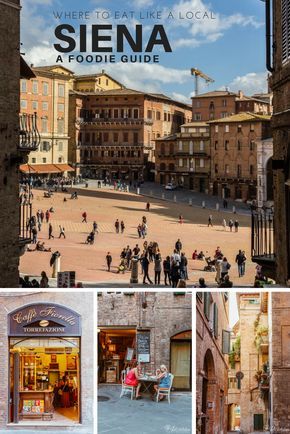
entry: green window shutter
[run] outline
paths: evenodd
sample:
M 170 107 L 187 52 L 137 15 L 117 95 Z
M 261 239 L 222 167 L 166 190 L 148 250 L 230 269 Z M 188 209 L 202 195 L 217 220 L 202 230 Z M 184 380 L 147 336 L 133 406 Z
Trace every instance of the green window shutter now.
M 210 314 L 210 294 L 209 292 L 205 292 L 204 295 L 204 313 L 207 319 L 209 320 Z
M 214 309 L 213 326 L 214 334 L 215 338 L 218 338 L 218 308 L 216 303 L 214 303 Z
M 263 414 L 254 414 L 254 430 L 259 430 L 259 431 L 264 429 L 264 427 Z
M 229 354 L 230 352 L 230 332 L 226 330 L 223 330 L 222 333 L 222 353 L 225 354 Z

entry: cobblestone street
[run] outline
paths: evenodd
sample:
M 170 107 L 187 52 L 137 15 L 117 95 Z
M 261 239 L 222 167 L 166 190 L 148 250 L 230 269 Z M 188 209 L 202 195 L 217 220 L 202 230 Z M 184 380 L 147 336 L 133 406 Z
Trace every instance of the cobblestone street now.
M 192 433 L 192 398 L 191 393 L 185 393 L 177 392 L 171 394 L 171 402 L 170 406 L 166 400 L 159 403 L 151 401 L 149 396 L 145 395 L 143 399 L 138 401 L 134 400 L 131 401 L 129 396 L 125 396 L 120 399 L 121 386 L 104 386 L 99 386 L 98 391 L 98 397 L 109 398 L 109 400 L 102 402 L 98 402 L 98 434 L 119 434 L 123 433 L 132 434 L 145 434 L 179 432 L 190 434 Z

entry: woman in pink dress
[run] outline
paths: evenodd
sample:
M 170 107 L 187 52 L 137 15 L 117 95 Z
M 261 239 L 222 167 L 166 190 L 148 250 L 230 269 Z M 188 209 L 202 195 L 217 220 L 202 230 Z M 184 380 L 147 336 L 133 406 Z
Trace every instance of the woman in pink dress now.
M 127 374 L 125 380 L 125 384 L 127 385 L 136 387 L 136 399 L 140 399 L 142 398 L 139 392 L 141 385 L 141 383 L 139 383 L 139 379 L 141 376 L 141 366 L 138 364 L 137 366 L 131 369 L 130 370 Z

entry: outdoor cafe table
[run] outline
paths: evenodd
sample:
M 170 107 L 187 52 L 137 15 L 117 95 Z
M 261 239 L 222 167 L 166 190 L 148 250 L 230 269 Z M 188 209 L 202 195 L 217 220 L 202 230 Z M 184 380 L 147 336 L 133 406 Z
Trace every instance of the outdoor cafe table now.
M 143 393 L 148 392 L 150 393 L 150 388 L 153 384 L 157 384 L 158 380 L 157 381 L 157 377 L 153 376 L 144 376 L 139 378 L 139 382 L 144 386 L 144 389 Z

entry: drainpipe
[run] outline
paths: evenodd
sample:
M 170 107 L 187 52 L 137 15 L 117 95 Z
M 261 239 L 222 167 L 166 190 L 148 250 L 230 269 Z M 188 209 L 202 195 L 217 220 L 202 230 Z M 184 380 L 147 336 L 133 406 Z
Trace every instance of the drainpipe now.
M 271 32 L 271 0 L 262 0 L 265 4 L 265 11 L 266 31 L 266 66 L 268 71 L 272 73 L 274 69 L 272 63 L 272 54 L 271 37 L 272 37 Z

